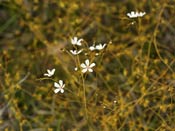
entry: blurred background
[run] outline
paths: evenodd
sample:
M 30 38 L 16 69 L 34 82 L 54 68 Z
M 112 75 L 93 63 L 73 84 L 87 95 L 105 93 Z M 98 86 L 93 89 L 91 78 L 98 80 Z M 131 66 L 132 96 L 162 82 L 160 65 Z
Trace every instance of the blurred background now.
M 149 0 L 53 0 L 0 0 L 0 130 L 5 131 L 119 131 L 117 130 L 126 131 L 130 130 L 137 131 L 164 131 L 175 131 L 175 126 L 175 48 L 175 0 L 161 0 L 157 1 Z M 87 119 L 85 116 L 84 109 L 82 81 L 79 72 L 74 71 L 75 64 L 73 59 L 64 50 L 72 49 L 70 39 L 75 36 L 84 39 L 89 46 L 100 43 L 109 43 L 106 48 L 94 61 L 97 65 L 94 69 L 93 73 L 87 75 L 85 82 L 86 87 Z M 64 93 L 53 94 L 53 81 L 42 78 L 47 69 L 56 68 L 54 77 L 54 81 L 63 80 L 66 84 Z M 132 11 L 139 11 L 146 12 L 146 15 L 140 18 L 130 19 L 126 14 Z M 91 59 L 91 56 L 80 56 L 82 63 L 87 58 Z

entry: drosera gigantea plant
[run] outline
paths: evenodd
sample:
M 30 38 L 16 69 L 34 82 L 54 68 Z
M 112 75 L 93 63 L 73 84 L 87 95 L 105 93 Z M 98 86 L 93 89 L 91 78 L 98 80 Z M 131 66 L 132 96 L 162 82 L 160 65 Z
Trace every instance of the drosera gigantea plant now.
M 68 1 L 60 2 L 48 1 L 36 4 L 30 1 L 26 2 L 21 2 L 16 6 L 15 1 L 11 2 L 6 1 L 2 9 L 2 14 L 9 14 L 7 18 L 1 20 L 4 25 L 10 21 L 10 26 L 4 26 L 7 30 L 1 30 L 2 38 L 1 51 L 6 51 L 10 58 L 10 60 L 5 54 L 0 56 L 4 59 L 3 65 L 6 69 L 6 77 L 1 73 L 1 84 L 5 80 L 6 82 L 4 87 L 1 86 L 1 93 L 5 94 L 6 100 L 13 97 L 15 93 L 20 91 L 22 96 L 12 99 L 15 104 L 9 104 L 14 110 L 16 118 L 21 111 L 21 119 L 15 120 L 14 117 L 9 117 L 11 122 L 7 121 L 4 124 L 0 123 L 0 130 L 19 130 L 16 128 L 1 128 L 7 124 L 11 127 L 13 123 L 18 120 L 22 126 L 24 130 L 46 130 L 48 124 L 52 130 L 81 130 L 86 131 L 86 129 L 76 128 L 72 129 L 71 126 L 83 125 L 80 118 L 84 112 L 83 99 L 82 95 L 83 91 L 81 79 L 77 81 L 76 77 L 81 74 L 82 69 L 80 65 L 72 71 L 74 64 L 70 58 L 66 53 L 62 54 L 59 58 L 54 54 L 52 48 L 40 48 L 42 44 L 56 47 L 55 50 L 67 43 L 67 38 L 64 38 L 65 34 L 74 34 L 75 31 L 81 36 L 85 36 L 88 40 L 93 34 L 93 39 L 112 39 L 114 44 L 109 47 L 103 59 L 104 66 L 99 66 L 99 60 L 92 60 L 88 53 L 85 55 L 84 51 L 78 54 L 81 60 L 79 64 L 84 63 L 87 58 L 92 62 L 96 62 L 96 66 L 91 69 L 96 70 L 92 73 L 83 73 L 87 76 L 85 82 L 87 93 L 92 92 L 92 95 L 86 94 L 87 100 L 88 115 L 92 118 L 93 116 L 97 118 L 93 123 L 97 130 L 113 131 L 118 130 L 173 130 L 175 121 L 174 116 L 174 75 L 170 68 L 174 71 L 175 49 L 173 35 L 175 32 L 173 29 L 175 21 L 174 17 L 175 11 L 174 1 L 144 1 L 137 3 L 135 0 L 118 2 L 115 5 L 113 1 L 89 2 L 91 1 L 72 2 Z M 44 70 L 42 74 L 44 74 L 47 68 L 53 66 L 56 70 L 56 75 L 49 77 L 45 76 L 48 80 L 54 78 L 59 85 L 59 78 L 64 80 L 65 84 L 65 90 L 64 94 L 54 94 L 54 81 L 49 82 L 41 86 L 38 82 L 36 83 L 32 80 L 41 75 L 40 70 Z M 128 18 L 127 13 L 136 10 L 146 12 L 145 17 Z M 20 81 L 22 74 L 26 74 L 26 68 L 31 72 L 30 77 L 23 82 Z M 49 114 L 38 116 L 39 109 L 46 110 Z M 110 114 L 101 114 L 110 108 L 114 111 Z M 37 121 L 26 119 L 28 115 L 33 116 Z M 113 109 L 110 102 L 113 106 L 114 96 L 116 101 L 117 106 Z M 32 94 L 27 98 L 22 90 Z M 35 106 L 37 110 L 31 110 L 30 102 Z M 20 41 L 21 44 L 16 45 L 21 37 L 27 42 Z M 18 81 L 22 83 L 18 88 L 14 87 Z M 48 94 L 47 99 L 42 99 L 49 90 L 51 94 Z M 118 20 L 118 15 L 123 14 L 121 18 L 126 20 Z M 50 116 L 50 112 L 55 110 L 54 117 Z M 59 121 L 58 123 L 53 123 L 52 117 Z M 97 49 L 91 54 L 98 56 Z M 50 108 L 49 109 L 39 103 L 47 104 Z M 16 26 L 19 20 L 23 26 Z M 18 35 L 11 35 L 12 32 L 16 32 L 17 29 Z M 59 116 L 60 114 L 65 115 L 65 120 Z M 74 59 L 78 56 L 69 53 Z M 66 68 L 64 73 L 61 67 L 62 65 Z M 67 89 L 69 89 L 75 94 L 71 95 Z M 104 104 L 105 109 L 101 109 L 101 103 Z M 32 34 L 32 40 L 26 39 Z M 23 101 L 26 108 L 20 106 Z M 141 115 L 138 114 L 140 109 L 136 107 L 141 107 Z M 34 11 L 31 7 L 27 5 L 34 5 Z M 46 53 L 43 49 L 46 49 L 51 52 Z M 72 118 L 66 110 L 73 114 Z M 19 14 L 14 20 L 13 15 Z M 56 105 L 52 107 L 51 100 Z M 25 128 L 30 124 L 32 128 Z M 59 18 L 59 23 L 57 23 L 57 15 Z M 67 15 L 62 16 L 62 11 Z M 96 92 L 99 97 L 94 97 Z M 6 103 L 2 98 L 1 103 Z M 57 43 L 57 37 L 61 39 Z M 69 78 L 69 72 L 73 76 Z M 28 98 L 34 98 L 28 102 Z M 97 33 L 93 31 L 98 28 Z M 12 53 L 8 48 L 13 49 Z M 76 79 L 66 79 L 74 77 Z M 97 77 L 97 82 L 93 82 Z M 24 110 L 29 110 L 26 114 Z M 26 122 L 21 122 L 24 118 Z M 80 92 L 78 97 L 77 90 Z M 64 61 L 60 60 L 62 56 Z M 171 103 L 172 109 L 169 108 Z M 57 60 L 50 59 L 52 57 Z M 14 65 L 10 62 L 14 61 Z M 32 44 L 33 39 L 35 44 Z M 5 6 L 5 13 L 3 9 Z M 50 87 L 50 89 L 43 87 Z M 53 127 L 60 127 L 56 129 Z M 4 35 L 9 37 L 3 37 Z M 67 69 L 66 67 L 72 67 Z M 78 53 L 79 51 L 73 53 Z M 49 121 L 44 120 L 49 119 Z
M 87 88 L 86 79 L 88 75 L 89 75 L 93 76 L 95 71 L 96 66 L 98 66 L 98 62 L 100 56 L 101 60 L 103 56 L 107 47 L 111 42 L 107 43 L 109 44 L 104 43 L 94 44 L 94 43 L 91 45 L 83 39 L 81 38 L 75 37 L 70 38 L 70 40 L 72 46 L 66 47 L 62 49 L 62 51 L 67 53 L 72 59 L 73 60 L 75 65 L 73 71 L 76 72 L 76 73 L 81 80 L 81 86 L 77 88 L 81 88 L 79 89 L 82 90 L 83 94 L 83 101 L 84 107 L 83 105 L 85 117 L 88 123 L 88 121 L 90 116 L 88 114 L 88 109 L 87 92 Z M 66 91 L 64 91 L 64 88 L 68 88 L 66 85 L 69 83 L 64 84 L 63 80 L 59 80 L 57 84 L 56 80 L 50 79 L 54 81 L 54 85 L 55 89 L 54 88 L 54 93 L 66 93 Z M 141 19 L 137 17 L 142 17 L 146 14 L 145 12 L 141 13 L 143 12 L 137 13 L 132 12 L 129 14 L 130 13 L 127 14 L 129 18 L 138 18 L 139 20 Z M 43 75 L 46 76 L 50 77 L 54 75 L 55 69 L 51 69 L 53 70 L 48 70 L 46 71 L 48 72 Z M 110 109 L 108 106 L 103 103 L 103 108 L 106 109 Z M 113 106 L 116 105 L 117 101 L 115 99 L 113 102 Z M 112 109 L 110 110 L 114 110 L 116 108 Z
M 86 88 L 87 88 L 85 83 L 88 73 L 93 73 L 97 64 L 93 61 L 97 61 L 96 58 L 102 56 L 103 58 L 104 51 L 108 44 L 94 44 L 91 46 L 83 39 L 82 38 L 78 39 L 78 37 L 74 37 L 70 39 L 70 41 L 72 46 L 71 49 L 65 48 L 60 50 L 67 53 L 73 60 L 75 64 L 74 69 L 73 71 L 78 73 L 78 77 L 80 77 L 82 82 L 83 96 L 84 109 L 86 118 L 87 121 L 88 119 L 88 112 L 86 94 Z M 51 78 L 54 74 L 56 70 L 55 68 L 50 70 L 48 68 L 46 73 L 43 75 L 49 77 L 43 79 L 50 79 L 54 81 L 54 85 L 55 89 L 54 88 L 54 93 L 64 93 L 64 87 L 67 85 L 62 81 L 64 80 L 59 80 L 57 84 L 54 79 Z M 108 43 L 111 44 L 111 42 Z M 67 86 L 66 88 L 68 88 Z
M 101 53 L 103 53 L 102 51 L 106 45 L 105 43 L 103 46 L 100 44 L 95 46 L 94 43 L 92 46 L 88 46 L 88 43 L 87 42 L 83 40 L 82 43 L 84 44 L 82 44 L 83 46 L 81 47 L 83 51 L 84 55 L 86 58 L 85 62 L 79 62 L 83 60 L 81 60 L 81 55 L 71 55 L 75 62 L 76 67 L 75 68 L 76 71 L 79 71 L 82 81 L 82 84 L 84 96 L 84 105 L 86 118 L 88 119 L 87 108 L 86 92 L 86 88 L 85 81 L 88 74 L 89 73 L 93 72 L 93 70 L 96 65 L 96 63 L 93 63 L 93 62 L 97 56 L 97 54 L 100 55 L 98 54 L 104 55 Z M 76 49 L 77 49 L 77 47 L 73 47 Z M 90 49 L 93 47 L 93 50 Z M 73 43 L 72 44 L 73 46 Z M 88 57 L 90 58 L 87 58 Z M 92 60 L 89 60 L 90 59 Z
M 81 77 L 83 93 L 84 103 L 84 109 L 87 122 L 88 122 L 88 117 L 89 119 L 88 113 L 87 100 L 86 93 L 86 89 L 87 87 L 85 82 L 88 74 L 94 72 L 95 66 L 97 65 L 95 61 L 97 61 L 96 58 L 101 55 L 102 57 L 104 52 L 103 50 L 107 47 L 107 45 L 106 43 L 102 45 L 103 44 L 94 44 L 90 46 L 89 45 L 85 40 L 81 38 L 79 40 L 77 37 L 73 37 L 72 39 L 71 37 L 71 44 L 73 45 L 72 50 L 68 51 L 68 49 L 64 49 L 73 59 L 75 63 L 75 66 L 74 71 L 78 72 L 79 76 Z M 93 47 L 93 50 L 90 49 Z
M 72 39 L 71 37 L 71 42 L 72 46 L 69 48 L 70 47 L 66 47 L 62 50 L 65 52 L 74 60 L 75 63 L 74 70 L 72 70 L 77 72 L 79 78 L 81 78 L 81 84 L 79 88 L 82 90 L 83 94 L 83 106 L 86 120 L 88 122 L 90 115 L 88 115 L 88 101 L 86 93 L 87 93 L 87 86 L 86 81 L 89 75 L 93 76 L 92 72 L 96 73 L 95 69 L 96 69 L 98 59 L 95 59 L 99 56 L 102 56 L 104 52 L 103 53 L 104 49 L 109 45 L 107 44 L 94 44 L 90 46 L 89 45 L 86 41 L 82 39 L 78 39 L 78 37 L 73 37 Z M 142 116 L 143 113 L 145 113 L 142 109 L 142 102 L 145 107 L 149 105 L 149 100 L 145 100 L 145 91 L 143 91 L 143 96 L 139 97 L 141 98 L 136 98 L 137 94 L 133 91 L 135 87 L 133 86 L 129 86 L 129 91 L 126 96 L 127 97 L 131 97 L 128 99 L 134 99 L 134 101 L 129 102 L 125 102 L 122 95 L 119 95 L 119 99 L 113 101 L 111 105 L 107 103 L 103 102 L 103 109 L 106 110 L 111 110 L 107 113 L 109 114 L 114 112 L 119 115 L 119 119 L 122 118 L 128 118 L 130 114 L 134 112 L 133 110 L 136 108 L 136 112 L 138 113 L 138 116 Z M 56 81 L 54 84 L 57 89 L 54 90 L 55 93 L 61 92 L 63 94 L 65 85 L 62 80 L 59 80 L 59 83 L 56 84 Z M 147 124 L 145 120 L 140 121 L 140 122 L 146 130 Z M 139 31 L 141 24 L 140 22 L 141 18 L 138 18 L 138 34 L 142 33 Z M 120 131 L 120 129 L 124 128 L 126 120 L 118 127 Z M 114 120 L 113 117 L 109 117 L 106 121 Z M 141 58 L 142 58 L 141 52 L 137 55 Z M 162 106 L 161 107 L 162 110 L 165 110 Z M 125 110 L 129 110 L 127 111 L 125 113 Z M 136 18 L 137 20 L 137 17 L 133 17 Z M 140 48 L 143 49 L 143 48 L 144 47 Z M 141 17 L 143 16 L 138 16 Z M 49 75 L 49 70 L 48 73 Z

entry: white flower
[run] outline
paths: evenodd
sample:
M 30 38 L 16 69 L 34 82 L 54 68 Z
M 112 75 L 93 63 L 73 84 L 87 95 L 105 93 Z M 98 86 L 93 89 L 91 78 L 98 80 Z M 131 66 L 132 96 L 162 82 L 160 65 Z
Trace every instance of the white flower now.
M 48 69 L 47 68 L 47 73 L 44 74 L 44 76 L 46 76 L 50 77 L 54 75 L 55 71 L 55 69 L 50 70 Z
M 88 71 L 91 72 L 93 72 L 92 67 L 96 66 L 95 65 L 95 63 L 90 64 L 89 61 L 89 59 L 88 59 L 86 60 L 85 61 L 85 65 L 83 62 L 81 65 L 82 69 L 83 67 L 82 72 L 84 73 Z
M 54 83 L 54 87 L 55 87 L 57 88 L 53 91 L 56 93 L 60 92 L 63 93 L 64 93 L 64 89 L 63 88 L 65 87 L 65 83 L 64 85 L 62 80 L 59 80 L 59 83 L 55 82 Z
M 77 37 L 73 37 L 75 38 L 71 38 L 71 42 L 74 46 L 75 45 L 81 46 L 81 41 L 82 43 L 83 39 L 79 39 L 79 41 Z
M 70 50 L 70 51 L 73 55 L 77 55 L 81 53 L 83 50 L 78 50 L 80 51 L 74 50 Z
M 137 12 L 131 11 L 131 13 L 127 13 L 127 16 L 130 18 L 142 17 L 147 13 L 145 12 Z
M 103 48 L 107 45 L 105 44 L 101 45 L 103 44 L 99 44 L 98 46 L 97 44 L 95 48 L 98 50 L 100 50 L 105 49 Z
M 95 46 L 96 45 L 93 45 L 88 48 L 92 51 L 96 49 Z
M 90 46 L 89 48 L 91 51 L 96 50 L 100 50 L 105 49 L 103 48 L 107 45 L 105 44 L 101 45 L 103 44 L 99 44 L 95 46 L 95 45 Z

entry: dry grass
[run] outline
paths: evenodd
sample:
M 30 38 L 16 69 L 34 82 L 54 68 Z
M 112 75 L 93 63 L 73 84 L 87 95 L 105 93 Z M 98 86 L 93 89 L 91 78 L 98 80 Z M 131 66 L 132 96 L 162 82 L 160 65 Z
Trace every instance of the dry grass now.
M 111 131 L 175 131 L 175 124 L 175 36 L 175 0 L 161 0 L 157 1 L 149 0 L 118 0 L 118 3 L 114 0 L 67 0 L 63 1 L 55 0 L 35 0 L 32 2 L 28 0 L 1 0 L 0 3 L 0 130 L 11 131 Z M 66 51 L 72 48 L 70 42 L 70 37 L 77 36 L 84 39 L 89 46 L 95 43 L 108 43 L 107 48 L 102 51 L 100 55 L 95 57 L 91 52 L 88 56 L 71 57 Z M 77 65 L 81 63 L 88 58 L 97 64 L 93 72 L 86 75 L 73 71 L 77 59 Z M 61 78 L 66 84 L 64 93 L 53 94 L 53 81 L 57 81 Z M 144 11 L 147 13 L 143 18 L 129 19 L 125 14 L 133 10 Z M 56 73 L 53 79 L 44 79 L 43 75 L 48 68 L 56 68 Z

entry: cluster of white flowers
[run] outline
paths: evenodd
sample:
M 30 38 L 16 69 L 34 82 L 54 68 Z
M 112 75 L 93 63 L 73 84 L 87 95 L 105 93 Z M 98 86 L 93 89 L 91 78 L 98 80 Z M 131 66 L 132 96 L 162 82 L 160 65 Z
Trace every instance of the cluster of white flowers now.
M 97 64 L 93 63 L 92 62 L 91 64 L 89 59 L 86 59 L 85 62 L 80 64 L 81 69 L 82 68 L 81 72 L 84 73 L 89 72 L 93 72 L 93 69 L 92 68 Z M 54 92 L 57 93 L 59 92 L 64 93 L 64 89 L 65 85 L 63 81 L 64 80 L 59 80 L 59 82 L 54 82 L 54 87 L 57 89 L 54 89 Z M 127 13 L 127 15 L 129 18 L 133 18 L 142 17 L 147 13 L 145 12 L 137 12 L 131 11 L 131 13 Z M 79 46 L 81 47 L 82 45 L 83 39 L 78 39 L 78 37 L 75 37 L 71 38 L 71 43 L 74 47 Z M 100 44 L 96 45 L 94 44 L 88 48 L 90 49 L 88 50 L 92 51 L 96 50 L 99 51 L 105 48 L 107 44 Z M 55 69 L 50 70 L 48 69 L 47 68 L 47 73 L 44 73 L 44 76 L 51 77 L 54 75 L 55 71 Z M 79 55 L 82 51 L 83 53 L 83 49 L 79 49 L 81 50 L 69 50 L 72 55 Z M 77 71 L 78 69 L 78 67 L 75 67 L 74 70 Z M 100 54 L 98 53 L 94 54 L 96 55 L 96 56 Z M 84 53 L 86 57 L 87 54 L 88 53 Z M 116 103 L 116 101 L 113 102 Z M 77 47 L 76 49 L 78 49 Z M 104 108 L 106 108 L 105 106 Z
M 93 72 L 92 68 L 97 64 L 93 63 L 90 64 L 90 60 L 88 59 L 86 59 L 84 64 L 83 62 L 80 66 L 82 68 L 81 72 L 84 73 L 89 72 Z M 75 46 L 80 46 L 78 47 L 82 46 L 83 39 L 81 38 L 79 39 L 78 37 L 74 37 L 72 38 L 71 39 L 71 44 Z M 105 48 L 106 46 L 106 44 L 97 44 L 99 45 L 94 45 L 89 47 L 89 49 L 90 51 L 99 50 L 99 51 Z M 81 50 L 70 50 L 70 53 L 73 55 L 78 55 L 82 52 L 83 52 L 83 49 L 79 49 Z M 74 70 L 77 71 L 78 69 L 78 67 L 75 67 Z M 87 55 L 87 53 L 85 53 L 83 54 Z M 96 53 L 96 55 L 97 57 L 98 53 Z
M 74 37 L 72 38 L 71 39 L 71 44 L 75 46 L 81 46 L 82 44 L 83 39 L 78 39 L 78 37 Z M 70 52 L 72 55 L 76 55 L 80 54 L 83 50 L 82 48 L 81 50 L 77 51 L 79 50 L 70 50 Z
M 80 49 L 78 48 L 77 47 L 77 46 L 81 47 L 83 43 L 82 44 L 83 40 L 82 38 L 79 39 L 78 37 L 75 37 L 71 38 L 71 43 L 74 47 L 75 48 L 76 48 L 76 50 L 70 50 L 69 50 L 72 55 L 78 55 L 83 52 L 83 49 L 77 50 L 77 49 Z M 91 64 L 89 59 L 86 59 L 85 62 L 80 64 L 81 69 L 82 68 L 81 72 L 84 73 L 89 72 L 93 72 L 93 69 L 92 68 L 97 64 L 93 63 L 92 62 Z M 54 82 L 54 88 L 55 86 L 54 93 L 58 93 L 59 92 L 64 93 L 64 89 L 65 85 L 63 81 L 64 80 L 59 80 L 59 82 Z M 104 44 L 99 44 L 95 45 L 94 43 L 91 47 L 90 45 L 89 50 L 91 51 L 95 51 L 95 50 L 99 51 L 104 49 L 105 48 L 107 44 L 106 43 Z M 137 12 L 131 11 L 131 13 L 127 13 L 127 15 L 129 18 L 133 18 L 142 17 L 147 13 L 145 12 Z M 51 77 L 53 76 L 55 72 L 55 68 L 50 70 L 48 69 L 47 68 L 47 73 L 44 73 L 44 76 Z M 77 71 L 78 69 L 78 67 L 75 67 L 74 70 Z M 87 52 L 84 52 L 85 56 L 87 56 Z M 96 56 L 100 54 L 98 53 L 94 54 L 96 55 Z M 116 101 L 113 102 L 116 103 Z M 106 108 L 105 105 L 104 108 Z
M 91 65 L 89 59 L 86 59 L 84 64 L 83 62 L 80 66 L 82 69 L 82 71 L 80 72 L 84 73 L 89 72 L 93 72 L 92 67 L 96 66 L 95 65 L 95 63 L 91 63 Z M 75 46 L 82 46 L 83 39 L 81 38 L 79 39 L 78 37 L 74 37 L 72 38 L 71 39 L 71 44 Z M 103 45 L 101 44 L 97 44 L 99 45 L 93 45 L 89 47 L 89 50 L 92 51 L 97 50 L 99 51 L 105 48 L 107 44 L 103 44 Z M 73 55 L 78 55 L 84 50 L 82 49 L 80 50 L 70 50 L 70 53 Z M 78 69 L 78 67 L 75 67 L 74 70 L 77 71 Z M 95 54 L 96 56 L 100 54 L 98 53 Z M 83 53 L 86 55 L 87 55 L 87 53 Z
M 97 64 L 93 63 L 92 62 L 91 64 L 89 59 L 86 59 L 85 62 L 80 64 L 80 68 L 82 68 L 81 72 L 84 73 L 89 72 L 93 72 L 93 69 L 92 68 Z M 58 84 L 57 82 L 54 82 L 54 87 L 57 89 L 54 89 L 54 92 L 57 93 L 59 92 L 64 93 L 64 89 L 65 85 L 63 81 L 64 80 L 59 80 Z M 80 46 L 81 48 L 83 40 L 84 39 L 78 39 L 78 37 L 73 37 L 71 40 L 71 44 L 75 46 L 76 48 L 76 46 Z M 95 46 L 96 45 L 94 45 L 88 48 L 92 51 L 95 50 L 101 50 L 105 48 L 106 44 L 99 44 Z M 55 69 L 50 69 L 52 70 L 47 69 L 47 73 L 44 73 L 44 76 L 51 77 L 54 75 L 55 71 Z M 72 55 L 79 55 L 82 51 L 83 53 L 83 49 L 79 49 L 81 50 L 69 50 Z M 75 67 L 74 70 L 77 71 L 78 69 L 78 67 Z M 78 49 L 77 47 L 76 49 Z
M 64 93 L 64 89 L 65 85 L 63 82 L 63 80 L 59 80 L 59 83 L 55 82 L 54 83 L 54 87 L 55 87 L 57 88 L 53 91 L 56 93 L 60 92 L 63 93 Z M 46 76 L 50 77 L 54 75 L 55 71 L 55 69 L 50 70 L 48 69 L 47 68 L 47 73 L 44 73 L 44 76 Z
M 127 15 L 129 18 L 133 18 L 142 17 L 147 13 L 145 12 L 139 12 L 135 11 L 137 12 L 131 11 L 131 13 L 127 13 Z

